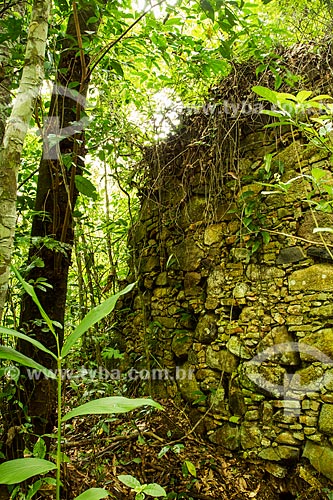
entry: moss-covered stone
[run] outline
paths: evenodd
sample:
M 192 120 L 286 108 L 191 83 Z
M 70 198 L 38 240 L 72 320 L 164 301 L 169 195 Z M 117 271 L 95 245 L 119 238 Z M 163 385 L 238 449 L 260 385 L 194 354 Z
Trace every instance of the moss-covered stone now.
M 232 336 L 228 342 L 227 343 L 227 348 L 231 353 L 240 358 L 245 359 L 250 359 L 253 357 L 250 350 L 245 346 L 237 336 Z
M 179 373 L 181 374 L 177 381 L 180 392 L 185 401 L 192 402 L 196 401 L 198 399 L 200 392 L 200 388 L 194 374 L 193 366 L 189 363 L 185 361 L 180 367 Z
M 307 458 L 311 464 L 317 471 L 333 481 L 333 449 L 331 446 L 322 444 L 322 445 L 309 440 L 307 440 L 303 453 L 303 457 Z
M 231 373 L 235 371 L 238 365 L 238 361 L 237 357 L 227 350 L 226 349 L 216 350 L 213 349 L 212 346 L 208 346 L 206 353 L 206 362 L 209 367 L 220 371 L 221 372 Z
M 333 435 L 333 404 L 323 404 L 320 412 L 319 419 L 319 430 L 324 433 L 329 435 Z
M 271 281 L 277 278 L 282 278 L 286 273 L 281 269 L 277 267 L 264 265 L 253 264 L 249 264 L 247 268 L 246 275 L 250 281 Z
M 265 460 L 277 461 L 286 460 L 297 461 L 299 458 L 300 452 L 299 448 L 283 445 L 273 447 L 269 447 L 262 450 L 258 453 L 259 457 Z
M 204 244 L 208 246 L 210 246 L 221 242 L 222 241 L 222 237 L 226 232 L 227 224 L 221 224 L 216 224 L 208 226 L 205 230 L 204 235 Z
M 296 371 L 294 376 L 290 379 L 290 388 L 297 391 L 308 392 L 319 391 L 322 386 L 323 382 L 323 370 L 321 366 L 310 365 L 305 368 Z
M 207 281 L 207 298 L 214 297 L 219 297 L 223 295 L 223 289 L 225 282 L 225 272 L 222 268 L 218 267 L 213 270 L 210 274 Z
M 200 317 L 198 323 L 196 327 L 194 336 L 197 341 L 204 344 L 207 344 L 215 340 L 218 334 L 217 324 L 217 319 L 215 315 L 211 314 L 206 314 Z
M 301 269 L 293 272 L 290 277 L 288 283 L 290 292 L 305 291 L 303 292 L 314 291 L 333 291 L 333 264 L 323 264 L 316 264 L 307 268 Z
M 178 269 L 184 271 L 193 271 L 197 270 L 199 266 L 201 261 L 205 257 L 204 251 L 197 246 L 196 242 L 192 239 L 188 238 L 176 246 L 172 247 L 171 252 L 174 256 L 172 265 L 172 269 Z
M 274 355 L 274 359 L 283 365 L 298 365 L 300 362 L 300 358 L 298 352 L 294 349 L 288 348 L 287 345 L 293 343 L 294 339 L 285 326 L 279 326 L 273 328 L 261 341 L 258 346 L 258 352 L 265 351 L 268 347 L 276 346 L 276 352 Z M 281 344 L 286 344 L 286 348 L 280 348 Z
M 333 363 L 333 328 L 327 328 L 317 331 L 308 333 L 300 340 L 299 345 L 300 356 L 303 361 L 311 361 L 309 362 L 321 361 L 325 363 Z
M 221 427 L 214 432 L 209 436 L 209 440 L 215 444 L 220 445 L 229 450 L 237 450 L 240 446 L 240 427 L 231 423 L 227 423 Z
M 326 213 L 316 212 L 315 217 L 316 221 L 310 211 L 309 211 L 303 215 L 303 222 L 301 223 L 297 233 L 297 235 L 305 239 L 312 241 L 318 242 L 321 248 L 322 244 L 321 233 L 314 233 L 313 230 L 316 227 L 317 223 L 319 227 L 333 227 L 333 214 Z M 325 233 L 325 242 L 332 244 L 333 242 L 333 234 L 329 233 Z
M 192 332 L 184 331 L 180 330 L 174 335 L 171 348 L 175 355 L 179 358 L 187 356 L 188 353 L 192 346 L 193 342 L 193 334 L 190 333 Z
M 247 423 L 243 423 L 240 428 L 240 440 L 242 448 L 246 450 L 247 449 L 259 447 L 261 445 L 262 433 L 260 429 L 252 424 Z
M 292 247 L 284 248 L 283 247 L 280 251 L 278 257 L 276 261 L 277 264 L 289 264 L 293 263 L 298 262 L 305 259 L 306 257 L 302 248 L 295 246 Z
M 312 317 L 333 318 L 333 304 L 328 304 L 318 307 L 312 308 L 309 312 L 309 316 Z
M 201 274 L 197 272 L 191 271 L 193 272 L 188 272 L 185 274 L 184 281 L 184 289 L 186 297 L 194 296 L 198 296 L 202 293 L 202 289 L 199 285 L 201 278 Z
M 214 414 L 226 414 L 227 407 L 226 394 L 225 390 L 223 387 L 219 386 L 216 390 L 211 393 L 209 397 L 209 405 L 211 409 Z

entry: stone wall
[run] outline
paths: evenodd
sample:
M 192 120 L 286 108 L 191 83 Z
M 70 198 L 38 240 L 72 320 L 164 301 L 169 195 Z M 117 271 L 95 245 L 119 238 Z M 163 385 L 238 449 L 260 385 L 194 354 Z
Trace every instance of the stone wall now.
M 230 164 L 224 155 L 223 177 L 211 187 L 216 177 L 216 153 L 220 145 L 216 124 L 219 119 L 217 114 L 215 118 L 192 116 L 179 147 L 179 137 L 171 139 L 159 153 L 160 176 L 156 170 L 152 174 L 156 181 L 152 189 L 143 193 L 140 219 L 133 229 L 130 242 L 140 290 L 133 299 L 132 314 L 124 329 L 128 352 L 137 359 L 137 368 L 166 368 L 171 375 L 178 374 L 177 380 L 152 381 L 156 393 L 174 397 L 178 390 L 187 404 L 188 412 L 198 432 L 206 435 L 211 442 L 247 457 L 254 457 L 273 462 L 298 461 L 303 455 L 323 474 L 333 480 L 333 261 L 330 253 L 333 243 L 333 234 L 312 231 L 316 227 L 333 227 L 333 214 L 317 210 L 318 204 L 328 200 L 326 189 L 316 185 L 307 177 L 315 167 L 327 171 L 327 186 L 331 181 L 331 153 L 308 143 L 304 138 L 289 130 L 266 129 L 258 122 L 232 137 L 237 153 Z M 289 186 L 286 192 L 275 192 L 267 184 L 276 184 L 278 178 Z M 203 142 L 207 133 L 214 136 L 213 140 Z M 156 167 L 157 159 L 152 155 L 151 163 Z

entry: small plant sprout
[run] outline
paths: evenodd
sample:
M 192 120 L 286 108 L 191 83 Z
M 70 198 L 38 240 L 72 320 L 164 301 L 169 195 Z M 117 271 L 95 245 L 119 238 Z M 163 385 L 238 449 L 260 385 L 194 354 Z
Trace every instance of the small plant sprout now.
M 44 440 L 40 437 L 34 447 L 33 453 L 34 457 L 14 459 L 0 464 L 0 484 L 13 485 L 20 483 L 37 475 L 43 475 L 55 470 L 56 479 L 44 477 L 43 481 L 50 481 L 56 487 L 56 500 L 61 500 L 61 473 L 62 463 L 67 460 L 62 450 L 63 437 L 62 432 L 63 423 L 78 416 L 89 415 L 126 413 L 132 410 L 146 405 L 161 409 L 161 405 L 150 399 L 143 398 L 131 399 L 123 397 L 108 397 L 92 400 L 79 406 L 64 414 L 63 407 L 62 381 L 61 376 L 64 360 L 72 348 L 91 327 L 110 313 L 114 308 L 119 297 L 129 292 L 136 284 L 128 285 L 125 289 L 110 297 L 87 313 L 81 322 L 67 337 L 62 347 L 59 338 L 54 327 L 54 323 L 45 312 L 40 303 L 33 287 L 23 279 L 16 269 L 14 271 L 20 281 L 25 292 L 29 294 L 39 309 L 43 319 L 55 338 L 57 349 L 55 354 L 38 341 L 20 332 L 6 328 L 0 326 L 0 333 L 27 341 L 37 348 L 53 357 L 57 363 L 57 374 L 52 371 L 10 347 L 0 346 L 0 359 L 10 360 L 22 365 L 38 370 L 47 377 L 56 380 L 57 388 L 57 446 L 55 463 L 44 458 L 47 452 Z M 98 500 L 108 496 L 109 492 L 103 488 L 91 488 L 78 496 L 75 500 Z M 137 500 L 144 498 L 145 494 L 153 496 L 166 496 L 162 487 L 153 484 L 141 486 L 139 482 L 141 496 L 137 496 Z M 31 498 L 42 485 L 42 481 L 37 481 L 32 486 L 26 498 Z
M 136 478 L 131 475 L 121 475 L 117 477 L 123 484 L 130 488 L 136 493 L 135 500 L 144 500 L 146 495 L 154 497 L 166 497 L 166 492 L 163 487 L 155 483 L 141 484 Z

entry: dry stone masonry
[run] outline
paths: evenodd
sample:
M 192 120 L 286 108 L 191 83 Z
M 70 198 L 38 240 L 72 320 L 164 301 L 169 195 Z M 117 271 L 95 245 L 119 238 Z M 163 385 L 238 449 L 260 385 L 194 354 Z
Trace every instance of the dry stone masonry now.
M 259 458 L 276 464 L 307 458 L 316 469 L 333 481 L 333 262 L 332 258 L 333 234 L 313 231 L 316 227 L 333 228 L 333 214 L 321 210 L 329 199 L 327 192 L 309 178 L 314 169 L 326 170 L 325 183 L 331 183 L 331 152 L 327 149 L 318 149 L 296 131 L 264 128 L 258 117 L 246 117 L 247 124 L 233 131 L 229 121 L 230 136 L 227 144 L 217 107 L 211 117 L 199 113 L 189 117 L 177 137 L 172 137 L 156 152 L 150 151 L 150 190 L 143 191 L 140 218 L 133 228 L 130 243 L 140 290 L 133 299 L 132 314 L 125 328 L 129 348 L 141 368 L 164 368 L 172 375 L 178 374 L 177 380 L 151 381 L 156 394 L 174 396 L 180 392 L 197 431 L 206 435 L 212 443 L 248 458 Z M 284 192 L 273 187 L 279 180 L 289 185 Z M 221 153 L 221 148 L 228 149 L 229 156 Z

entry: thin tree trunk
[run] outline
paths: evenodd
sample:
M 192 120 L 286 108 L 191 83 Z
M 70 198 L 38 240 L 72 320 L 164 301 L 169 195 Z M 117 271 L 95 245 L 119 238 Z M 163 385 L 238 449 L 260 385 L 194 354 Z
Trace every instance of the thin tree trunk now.
M 34 0 L 27 42 L 24 67 L 20 84 L 10 117 L 5 130 L 2 149 L 0 153 L 0 273 L 0 322 L 2 317 L 7 292 L 11 258 L 13 247 L 13 242 L 16 224 L 16 217 L 17 179 L 23 145 L 33 111 L 35 100 L 44 77 L 44 61 L 48 29 L 48 21 L 50 10 L 51 0 Z
M 0 145 L 2 144 L 7 120 L 10 114 L 10 106 L 14 96 L 11 93 L 12 80 L 13 80 L 14 67 L 11 60 L 12 53 L 19 42 L 19 40 L 14 41 L 6 40 L 0 44 Z M 0 16 L 1 20 L 7 19 L 9 15 L 11 15 L 13 11 L 18 12 L 23 18 L 25 10 L 25 2 L 17 2 L 15 6 L 8 4 L 8 6 L 4 7 Z M 0 33 L 5 34 L 4 28 L 0 25 Z
M 83 275 L 83 269 L 81 257 L 81 253 L 79 249 L 80 242 L 79 241 L 79 237 L 76 233 L 74 243 L 76 262 L 78 274 L 77 279 L 78 277 L 78 287 L 79 309 L 80 307 L 79 313 L 79 317 L 81 321 L 88 311 L 88 307 L 84 280 Z
M 108 278 L 108 282 L 103 292 L 108 291 L 112 286 L 112 293 L 116 293 L 116 278 L 117 276 L 116 265 L 113 258 L 113 254 L 111 236 L 111 232 L 109 229 L 111 223 L 110 208 L 110 202 L 108 190 L 109 186 L 108 179 L 108 175 L 107 164 L 104 160 L 104 176 L 105 198 L 105 208 L 106 220 L 108 229 L 105 236 L 106 238 L 106 243 L 108 255 L 109 263 L 110 270 Z
M 79 120 L 84 107 L 88 84 L 88 71 L 89 57 L 83 54 L 81 32 L 88 39 L 92 40 L 100 22 L 87 22 L 95 16 L 95 5 L 91 2 L 77 12 L 74 4 L 74 13 L 70 16 L 58 66 L 57 79 L 51 100 L 49 118 L 48 122 L 51 135 L 57 132 L 62 136 L 67 136 L 56 145 L 44 143 L 44 157 L 41 161 L 39 171 L 35 208 L 38 213 L 33 220 L 31 235 L 36 243 L 32 243 L 29 252 L 29 264 L 38 256 L 45 263 L 43 268 L 33 267 L 25 278 L 34 282 L 39 278 L 44 277 L 52 287 L 45 292 L 36 289 L 40 301 L 45 311 L 52 320 L 63 325 L 64 321 L 67 290 L 68 273 L 70 264 L 74 237 L 72 214 L 78 194 L 75 184 L 75 175 L 80 174 L 84 165 L 85 147 L 83 125 L 72 125 Z M 31 418 L 33 432 L 38 435 L 52 432 L 55 417 L 56 397 L 56 388 L 52 380 L 43 379 L 32 381 L 27 377 L 22 383 L 24 388 L 20 395 L 20 400 L 26 407 L 26 412 Z M 41 342 L 56 353 L 55 339 L 42 323 L 40 313 L 29 295 L 23 295 L 19 328 Z M 53 358 L 40 351 L 36 351 L 29 343 L 19 341 L 18 350 L 51 369 L 56 368 Z M 17 435 L 7 451 L 6 456 L 16 457 L 22 456 L 25 444 L 22 440 L 22 435 Z M 17 420 L 25 421 L 25 415 L 18 410 L 11 423 L 12 428 L 18 425 Z M 60 327 L 56 329 L 62 344 L 63 331 Z

